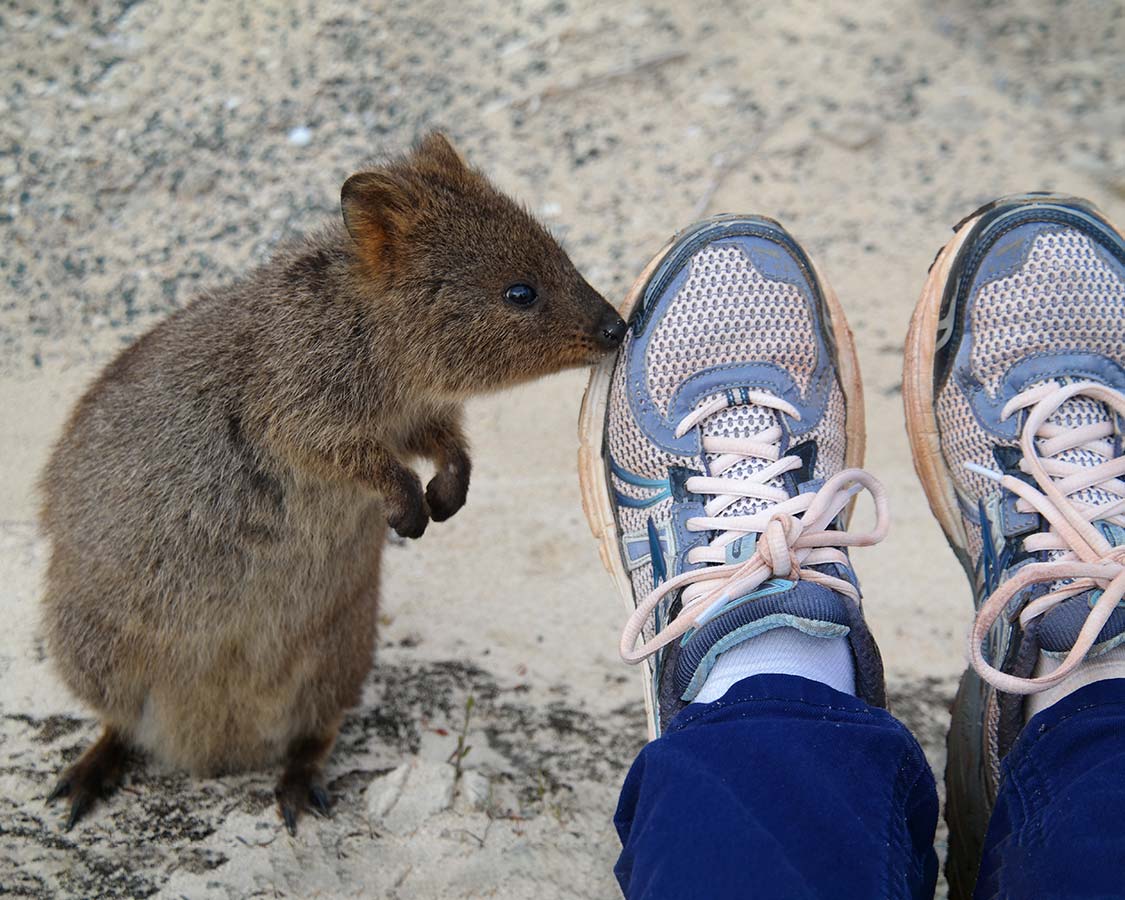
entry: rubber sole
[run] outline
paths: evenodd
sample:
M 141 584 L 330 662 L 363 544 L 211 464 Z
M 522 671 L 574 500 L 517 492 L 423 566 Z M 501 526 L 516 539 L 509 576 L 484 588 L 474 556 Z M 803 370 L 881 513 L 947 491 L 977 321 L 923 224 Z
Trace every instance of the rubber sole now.
M 605 455 L 605 433 L 609 392 L 617 356 L 612 356 L 593 368 L 582 402 L 578 430 L 579 443 L 578 470 L 583 508 L 590 528 L 599 545 L 600 556 L 628 613 L 632 614 L 636 602 L 628 572 L 621 554 L 614 508 L 611 497 Z M 810 257 L 809 262 L 822 294 L 835 347 L 838 375 L 846 406 L 846 436 L 845 467 L 862 467 L 866 437 L 862 382 L 852 333 L 836 294 Z M 698 222 L 673 236 L 645 267 L 631 287 L 618 311 L 629 322 L 663 263 L 682 245 L 714 225 L 739 221 L 740 216 L 718 216 Z M 654 674 L 650 660 L 645 660 L 639 667 L 645 682 L 645 697 L 650 739 L 655 737 L 655 713 L 649 688 Z M 767 222 L 786 235 L 785 229 L 770 220 L 751 217 L 756 221 Z
M 997 785 L 982 744 L 985 718 L 996 711 L 989 711 L 996 696 L 971 667 L 962 674 L 951 711 L 951 724 L 947 736 L 947 760 L 944 774 L 946 793 L 944 816 L 948 830 L 948 852 L 944 868 L 950 900 L 971 900 L 975 889 L 985 837 L 995 801 Z

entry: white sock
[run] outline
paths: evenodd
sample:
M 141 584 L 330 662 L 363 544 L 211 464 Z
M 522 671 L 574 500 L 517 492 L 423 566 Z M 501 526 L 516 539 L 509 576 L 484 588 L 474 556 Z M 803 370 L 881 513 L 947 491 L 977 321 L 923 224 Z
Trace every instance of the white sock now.
M 1045 691 L 1035 694 L 1028 695 L 1024 703 L 1024 719 L 1025 723 L 1037 713 L 1050 706 L 1082 687 L 1097 681 L 1115 678 L 1125 678 L 1125 644 L 1121 644 L 1102 654 L 1087 660 L 1066 679 Z M 1041 653 L 1034 669 L 1034 676 L 1038 677 L 1049 674 L 1054 671 L 1062 664 L 1062 660 Z
M 757 674 L 784 674 L 800 676 L 824 683 L 842 692 L 855 695 L 854 663 L 846 637 L 830 638 L 813 637 L 790 627 L 777 627 L 737 644 L 719 655 L 693 702 L 709 703 L 719 699 L 737 682 Z

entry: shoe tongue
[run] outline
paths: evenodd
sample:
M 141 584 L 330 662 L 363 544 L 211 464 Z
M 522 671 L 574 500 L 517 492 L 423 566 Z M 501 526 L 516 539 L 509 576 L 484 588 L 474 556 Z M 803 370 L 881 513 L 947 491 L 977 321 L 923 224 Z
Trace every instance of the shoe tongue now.
M 1047 419 L 1048 423 L 1068 429 L 1112 420 L 1111 410 L 1104 404 L 1089 397 L 1077 396 L 1067 400 Z M 1093 467 L 1105 462 L 1105 458 L 1092 451 L 1080 447 L 1064 451 L 1054 458 L 1060 461 L 1085 467 Z M 1097 484 L 1071 495 L 1072 500 L 1085 504 L 1100 505 L 1111 503 L 1119 498 Z M 1125 531 L 1115 525 L 1095 521 L 1111 544 L 1118 545 L 1125 539 Z M 1080 605 L 1085 604 L 1090 592 L 1085 593 L 1072 599 Z M 1047 556 L 1048 560 L 1057 559 L 1067 551 L 1052 551 Z M 1050 589 L 1054 590 L 1065 584 L 1067 580 L 1052 582 Z
M 1111 420 L 1111 412 L 1106 405 L 1088 397 L 1078 396 L 1066 400 L 1046 421 L 1050 424 L 1070 429 Z M 1060 461 L 1085 467 L 1092 467 L 1103 463 L 1106 459 L 1092 451 L 1079 447 L 1064 451 L 1054 458 Z M 1085 504 L 1100 505 L 1114 502 L 1117 497 L 1097 484 L 1071 495 L 1072 500 Z M 1047 555 L 1049 560 L 1057 558 L 1067 551 L 1055 551 Z
M 704 437 L 749 437 L 778 424 L 778 414 L 775 410 L 753 404 L 746 404 L 726 407 L 710 416 L 700 424 Z M 772 465 L 774 461 L 757 457 L 741 458 L 721 475 L 725 478 L 744 479 Z M 772 501 L 756 498 L 740 498 L 723 511 L 720 517 L 752 515 L 772 505 Z M 767 482 L 771 487 L 785 488 L 784 477 L 779 475 Z M 704 454 L 709 468 L 719 458 L 719 454 Z
M 706 418 L 700 425 L 704 437 L 749 437 L 781 424 L 781 414 L 771 408 L 750 403 L 726 407 Z M 742 479 L 747 478 L 774 464 L 774 460 L 758 457 L 746 457 L 739 460 L 721 474 L 723 478 Z M 774 501 L 750 497 L 738 499 L 720 514 L 718 518 L 753 515 L 774 505 Z M 789 492 L 789 488 L 784 475 L 778 475 L 763 484 Z M 834 564 L 812 567 L 840 577 L 851 577 L 838 570 Z M 778 589 L 777 583 L 771 579 L 754 593 L 770 594 Z M 719 458 L 719 454 L 703 454 L 709 468 Z M 818 595 L 821 591 L 828 595 L 837 596 L 836 592 L 818 585 L 819 590 L 811 592 Z
M 1106 405 L 1089 397 L 1077 396 L 1067 400 L 1047 419 L 1048 423 L 1070 429 L 1097 423 L 1112 421 L 1112 413 Z M 1059 453 L 1055 458 L 1062 462 L 1080 465 L 1086 467 L 1093 467 L 1105 462 L 1104 458 L 1092 451 L 1079 447 Z M 1082 503 L 1100 505 L 1114 502 L 1117 497 L 1097 484 L 1072 495 L 1072 499 Z

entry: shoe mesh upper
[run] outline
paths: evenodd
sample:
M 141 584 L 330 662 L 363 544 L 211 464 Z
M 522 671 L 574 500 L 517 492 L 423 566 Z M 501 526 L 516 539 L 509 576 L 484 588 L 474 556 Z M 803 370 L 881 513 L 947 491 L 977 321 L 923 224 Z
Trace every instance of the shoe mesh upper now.
M 634 337 L 631 330 L 626 337 L 613 374 L 609 396 L 606 439 L 611 456 L 617 463 L 628 471 L 645 478 L 662 479 L 667 476 L 668 457 L 652 446 L 635 421 L 628 405 L 625 361 L 628 357 Z M 636 533 L 645 528 L 650 516 L 655 522 L 667 518 L 672 502 L 670 497 L 652 506 L 639 508 L 617 504 L 618 525 L 622 533 Z M 630 569 L 630 577 L 635 595 L 642 598 L 654 588 L 653 568 L 650 561 Z M 631 485 L 615 475 L 609 475 L 613 489 L 626 496 L 642 499 L 653 494 L 653 490 Z M 650 622 L 645 628 L 644 639 L 650 639 L 656 631 Z
M 685 379 L 703 369 L 750 359 L 775 363 L 790 373 L 803 393 L 817 361 L 809 303 L 797 286 L 766 278 L 737 246 L 712 245 L 707 246 L 693 257 L 688 278 L 655 325 L 646 362 L 649 391 L 656 406 L 667 414 L 672 396 Z
M 812 441 L 816 443 L 818 452 L 816 464 L 814 468 L 814 477 L 821 479 L 829 477 L 845 467 L 847 443 L 846 418 L 847 411 L 843 391 L 835 380 L 831 387 L 824 414 L 818 424 L 799 439 L 803 441 Z
M 1000 442 L 977 422 L 969 403 L 961 389 L 951 379 L 936 398 L 935 412 L 939 428 L 942 449 L 955 484 L 962 493 L 974 501 L 994 490 L 993 483 L 983 476 L 964 467 L 967 461 L 990 469 L 997 465 L 991 449 Z M 1005 445 L 1014 447 L 1014 441 Z
M 1016 363 L 1035 353 L 1096 350 L 1116 360 L 1125 361 L 1125 304 L 1122 300 L 1122 283 L 1088 237 L 1072 229 L 1052 230 L 1036 236 L 1023 266 L 1012 274 L 988 282 L 977 291 L 971 311 L 972 371 L 994 397 L 1004 374 Z
M 609 453 L 618 464 L 629 471 L 644 478 L 664 478 L 667 473 L 667 456 L 656 451 L 642 431 L 634 418 L 628 402 L 627 368 L 626 362 L 632 350 L 634 335 L 631 329 L 625 338 L 614 369 L 609 395 L 606 437 Z

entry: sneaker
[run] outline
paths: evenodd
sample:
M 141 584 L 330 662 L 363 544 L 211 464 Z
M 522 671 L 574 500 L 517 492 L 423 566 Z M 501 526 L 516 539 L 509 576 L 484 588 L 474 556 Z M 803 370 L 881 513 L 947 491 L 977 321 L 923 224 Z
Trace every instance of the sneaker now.
M 1125 457 L 1122 452 L 1125 406 L 1125 240 L 1090 203 L 1069 197 L 1030 193 L 995 201 L 964 220 L 935 259 L 912 321 L 905 351 L 904 403 L 915 465 L 931 506 L 972 585 L 977 613 L 970 639 L 970 665 L 959 685 L 948 742 L 946 817 L 951 831 L 947 874 L 953 896 L 970 896 L 1000 777 L 1000 764 L 1025 723 L 1024 697 L 1089 673 L 1091 659 L 1125 641 L 1125 608 L 1118 607 L 1125 585 Z
M 788 626 L 821 638 L 847 637 L 854 658 L 857 693 L 873 705 L 885 706 L 882 664 L 862 613 L 859 591 L 845 547 L 878 541 L 886 529 L 886 498 L 880 485 L 858 468 L 865 448 L 862 391 L 852 335 L 837 300 L 802 249 L 778 223 L 761 217 L 723 216 L 697 223 L 673 239 L 647 266 L 628 295 L 623 314 L 631 323 L 619 354 L 593 371 L 581 412 L 579 467 L 584 507 L 605 563 L 630 613 L 620 647 L 624 659 L 643 668 L 650 737 L 656 737 L 698 691 L 720 652 L 773 628 Z M 876 495 L 877 524 L 872 534 L 848 535 L 843 529 L 855 494 L 866 489 Z

